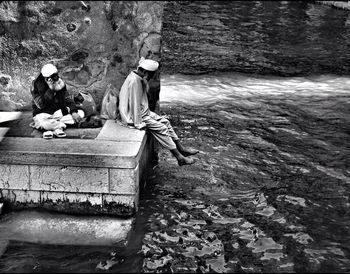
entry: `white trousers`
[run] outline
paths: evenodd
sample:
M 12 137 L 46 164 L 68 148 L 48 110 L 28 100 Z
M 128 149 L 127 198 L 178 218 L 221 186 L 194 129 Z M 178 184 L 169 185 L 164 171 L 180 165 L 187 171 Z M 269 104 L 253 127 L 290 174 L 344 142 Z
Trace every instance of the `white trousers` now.
M 177 135 L 173 129 L 168 119 L 165 118 L 151 111 L 149 115 L 142 117 L 142 121 L 146 124 L 146 127 L 149 131 L 155 138 L 164 148 L 169 149 L 171 150 L 176 148 L 176 143 L 175 145 L 174 140 L 178 140 L 179 139 Z
M 40 113 L 33 117 L 34 123 L 35 124 L 31 124 L 34 128 L 39 129 L 50 130 L 61 129 L 65 129 L 67 124 L 73 124 L 75 123 L 73 118 L 71 114 L 66 114 L 68 115 L 63 116 L 62 112 L 59 108 L 54 114 L 42 113 Z M 83 111 L 79 109 L 78 112 L 82 119 L 85 116 Z

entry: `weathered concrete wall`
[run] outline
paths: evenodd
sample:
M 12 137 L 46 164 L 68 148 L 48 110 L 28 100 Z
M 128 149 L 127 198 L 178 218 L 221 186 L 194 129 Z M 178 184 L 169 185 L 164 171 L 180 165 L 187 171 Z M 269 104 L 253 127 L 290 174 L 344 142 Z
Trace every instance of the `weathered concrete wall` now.
M 37 142 L 36 138 L 5 137 L 0 144 L 0 203 L 4 203 L 6 210 L 13 209 L 36 208 L 68 213 L 85 214 L 102 214 L 128 217 L 133 216 L 138 209 L 140 187 L 144 182 L 144 176 L 150 167 L 151 160 L 152 138 L 146 135 L 145 131 L 123 127 L 113 120 L 107 120 L 98 136 L 94 139 L 85 140 L 79 139 L 63 139 L 45 142 Z
M 141 56 L 161 61 L 160 46 L 161 42 L 160 35 L 162 24 L 163 2 L 156 1 L 38 1 L 1 1 L 0 6 L 0 50 L 1 54 L 0 71 L 0 110 L 11 110 L 18 109 L 29 104 L 31 99 L 29 88 L 32 80 L 38 75 L 43 64 L 50 62 L 56 64 L 70 91 L 74 93 L 81 89 L 90 91 L 99 105 L 106 89 L 110 83 L 117 93 L 125 78 L 132 69 L 136 68 L 138 61 Z M 151 85 L 153 97 L 157 100 L 160 87 L 158 74 Z

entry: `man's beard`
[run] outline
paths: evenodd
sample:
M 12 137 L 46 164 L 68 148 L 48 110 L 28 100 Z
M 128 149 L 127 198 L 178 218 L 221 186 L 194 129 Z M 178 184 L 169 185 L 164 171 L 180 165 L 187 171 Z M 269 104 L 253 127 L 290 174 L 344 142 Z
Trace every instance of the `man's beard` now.
M 49 83 L 49 87 L 51 90 L 58 91 L 64 88 L 65 84 L 62 79 L 57 79 L 59 80 L 50 84 Z

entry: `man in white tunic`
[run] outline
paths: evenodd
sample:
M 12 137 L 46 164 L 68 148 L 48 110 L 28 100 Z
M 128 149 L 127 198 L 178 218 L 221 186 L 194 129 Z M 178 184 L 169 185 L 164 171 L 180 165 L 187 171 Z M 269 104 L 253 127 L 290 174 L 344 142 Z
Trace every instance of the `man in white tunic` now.
M 149 107 L 147 94 L 149 86 L 148 85 L 148 81 L 152 78 L 159 66 L 159 62 L 149 59 L 142 59 L 136 71 L 135 69 L 128 75 L 121 88 L 119 96 L 119 110 L 122 122 L 128 126 L 132 126 L 138 129 L 147 129 L 164 148 L 169 149 L 176 158 L 180 166 L 193 164 L 195 162 L 193 158 L 187 157 L 200 152 L 197 150 L 185 148 L 180 144 L 178 136 L 174 131 L 168 119 L 150 111 Z

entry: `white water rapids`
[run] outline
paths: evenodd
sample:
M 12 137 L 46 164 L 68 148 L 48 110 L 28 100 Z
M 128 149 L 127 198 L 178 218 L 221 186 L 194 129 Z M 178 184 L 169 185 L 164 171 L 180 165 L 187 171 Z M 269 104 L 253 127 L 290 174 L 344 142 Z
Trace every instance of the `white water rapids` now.
M 193 105 L 200 105 L 211 104 L 219 101 L 222 102 L 233 98 L 237 96 L 241 97 L 251 97 L 263 95 L 274 96 L 274 95 L 307 97 L 311 96 L 324 97 L 332 95 L 350 95 L 350 76 L 325 75 L 306 77 L 288 77 L 266 76 L 259 76 L 228 73 L 223 74 L 203 75 L 165 75 L 161 77 L 161 81 L 160 104 L 179 103 Z

